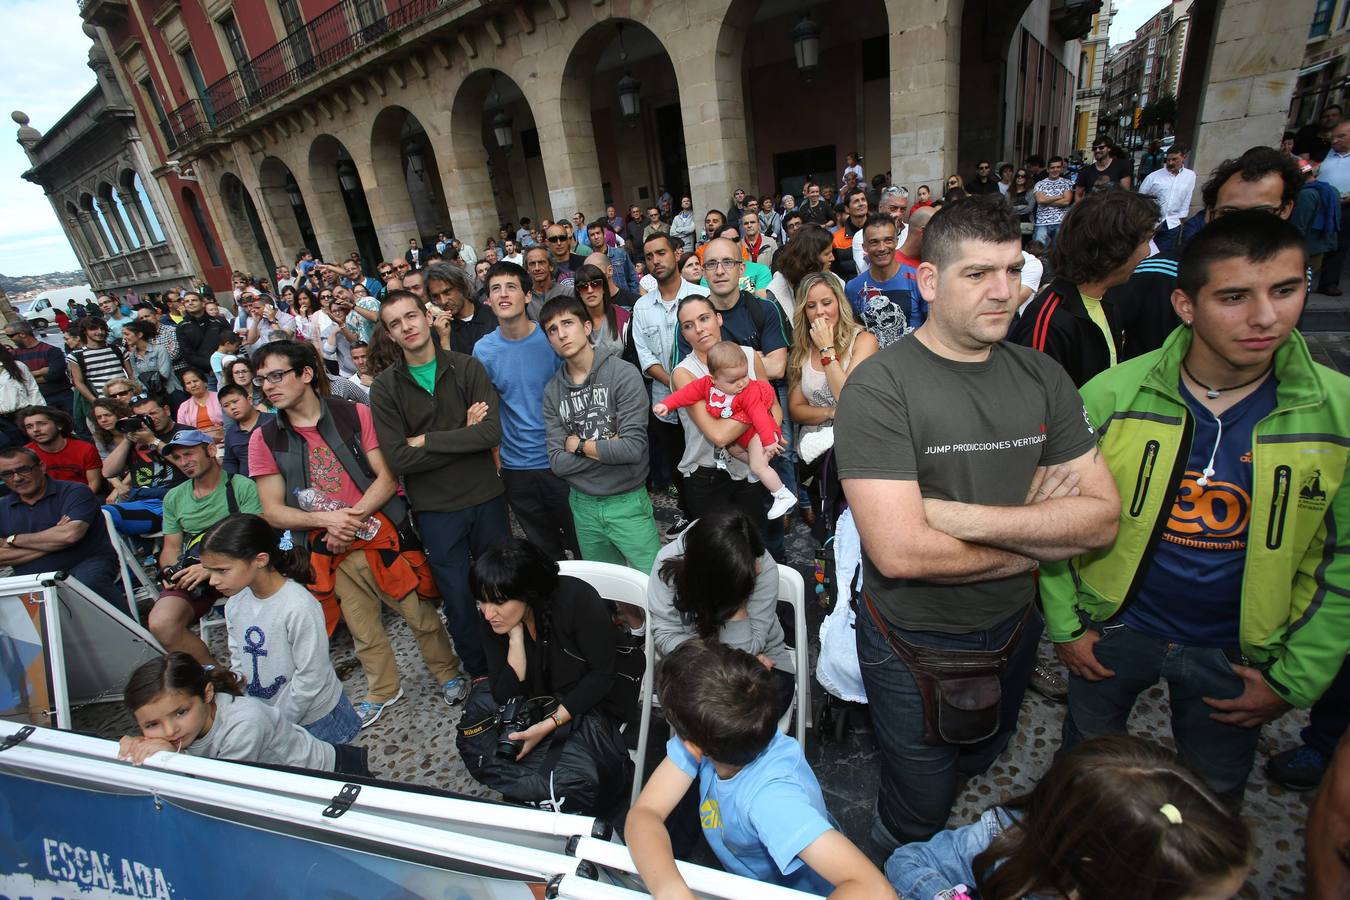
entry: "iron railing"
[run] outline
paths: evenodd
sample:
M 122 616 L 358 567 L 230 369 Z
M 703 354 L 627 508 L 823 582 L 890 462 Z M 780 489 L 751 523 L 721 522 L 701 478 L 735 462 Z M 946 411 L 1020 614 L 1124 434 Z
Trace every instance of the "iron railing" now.
M 428 15 L 439 7 L 450 5 L 458 0 L 394 0 L 398 5 L 389 12 L 385 0 L 341 0 L 339 2 L 233 72 L 207 87 L 203 98 L 188 101 L 170 114 L 169 125 L 179 143 L 190 143 L 231 122 L 286 90 Z

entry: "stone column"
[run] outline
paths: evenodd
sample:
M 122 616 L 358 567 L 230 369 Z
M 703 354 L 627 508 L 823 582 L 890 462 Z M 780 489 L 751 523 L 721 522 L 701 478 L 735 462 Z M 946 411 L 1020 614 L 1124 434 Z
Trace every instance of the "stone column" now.
M 1187 64 L 1182 80 L 1181 115 L 1184 119 L 1190 98 L 1198 110 L 1192 135 L 1191 165 L 1202 178 L 1224 159 L 1238 155 L 1253 145 L 1273 146 L 1284 129 L 1291 98 L 1303 59 L 1314 3 L 1284 4 L 1275 16 L 1269 3 L 1258 0 L 1217 0 L 1212 17 L 1203 15 L 1193 18 L 1187 57 L 1196 54 L 1197 65 Z M 1193 209 L 1202 204 L 1198 190 L 1193 199 Z
M 77 219 L 82 233 L 93 251 L 93 257 L 104 258 L 113 255 L 113 251 L 109 244 L 108 238 L 103 232 L 101 225 L 91 210 L 80 210 L 77 214 Z
M 97 254 L 92 251 L 87 236 L 80 221 L 75 217 L 65 217 L 63 221 L 64 229 L 82 265 L 88 268 Z
M 112 200 L 100 197 L 95 201 L 102 215 L 102 219 L 109 231 L 112 242 L 117 248 L 113 253 L 118 254 L 130 252 L 135 247 L 130 240 L 116 205 Z
M 118 189 L 116 195 L 122 211 L 126 213 L 126 220 L 132 232 L 136 246 L 147 247 L 153 242 L 151 238 L 152 234 L 145 219 L 138 195 L 133 191 Z
M 577 96 L 564 91 L 563 67 L 566 53 L 552 53 L 541 58 L 551 62 L 536 80 L 523 85 L 537 131 L 548 194 L 549 210 L 538 210 L 539 217 L 566 221 L 578 210 L 589 218 L 603 211 L 604 201 L 588 96 Z
M 939 2 L 928 0 L 885 0 L 889 20 L 891 73 L 890 78 L 891 168 L 894 183 L 908 186 L 912 195 L 918 184 L 929 183 L 938 194 L 937 183 L 956 166 L 959 127 L 961 19 L 964 5 L 962 0 Z M 886 168 L 869 162 L 869 171 Z
M 751 184 L 742 68 L 748 17 L 742 22 L 723 21 L 728 3 L 720 2 L 697 6 L 705 16 L 690 22 L 687 27 L 673 33 L 656 32 L 671 54 L 679 91 L 692 198 L 695 210 L 721 209 L 736 188 Z

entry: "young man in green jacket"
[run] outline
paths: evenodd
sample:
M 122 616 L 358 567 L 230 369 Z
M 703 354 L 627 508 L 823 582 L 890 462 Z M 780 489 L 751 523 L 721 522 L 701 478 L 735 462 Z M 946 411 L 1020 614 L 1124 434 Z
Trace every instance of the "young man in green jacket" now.
M 1263 723 L 1315 702 L 1336 676 L 1350 649 L 1350 487 L 1343 491 L 1350 445 L 1350 379 L 1314 363 L 1295 326 L 1306 300 L 1305 242 L 1287 222 L 1269 213 L 1249 211 L 1218 218 L 1192 239 L 1181 260 L 1173 302 L 1182 324 L 1161 348 L 1099 374 L 1082 389 L 1089 418 L 1122 496 L 1118 535 L 1111 547 L 1042 567 L 1041 590 L 1049 634 L 1071 674 L 1064 747 L 1104 734 L 1123 733 L 1137 695 L 1164 678 L 1169 686 L 1173 732 L 1182 760 L 1235 803 L 1241 801 Z
M 398 362 L 378 374 L 371 388 L 371 409 L 380 444 L 391 471 L 401 476 L 442 600 L 450 634 L 470 680 L 488 674 L 479 632 L 479 617 L 469 584 L 470 561 L 509 534 L 504 491 L 491 450 L 500 443 L 499 398 L 482 364 L 476 358 L 440 347 L 420 296 L 409 291 L 389 291 L 380 307 L 380 320 L 402 352 Z

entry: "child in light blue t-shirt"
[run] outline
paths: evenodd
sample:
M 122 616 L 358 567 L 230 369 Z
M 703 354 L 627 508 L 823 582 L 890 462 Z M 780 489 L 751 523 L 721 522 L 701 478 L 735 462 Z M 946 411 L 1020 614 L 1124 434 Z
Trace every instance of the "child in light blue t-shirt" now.
M 663 660 L 657 678 L 661 706 L 673 732 L 665 759 L 653 774 L 628 816 L 625 834 L 634 860 L 649 891 L 656 896 L 688 889 L 676 868 L 665 820 L 697 779 L 701 830 L 723 867 L 732 873 L 814 894 L 876 898 L 895 897 L 883 874 L 833 825 L 818 783 L 797 742 L 777 730 L 776 711 L 781 708 L 778 684 L 757 657 L 713 641 L 689 640 Z
M 228 383 L 224 373 L 224 368 L 239 356 L 240 338 L 236 333 L 231 332 L 221 335 L 218 349 L 211 355 L 210 362 L 212 372 L 216 380 L 217 389 Z

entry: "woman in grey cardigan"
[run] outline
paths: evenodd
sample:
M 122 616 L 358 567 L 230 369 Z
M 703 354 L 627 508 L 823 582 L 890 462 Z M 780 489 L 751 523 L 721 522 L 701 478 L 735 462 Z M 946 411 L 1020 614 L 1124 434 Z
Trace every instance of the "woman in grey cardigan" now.
M 794 687 L 794 661 L 777 615 L 779 577 L 775 561 L 766 550 L 755 523 L 736 507 L 727 507 L 709 513 L 692 523 L 677 539 L 663 547 L 656 558 L 648 588 L 649 614 L 657 656 L 663 656 L 688 639 L 709 638 L 752 654 L 778 677 L 783 693 L 781 713 L 790 705 Z

